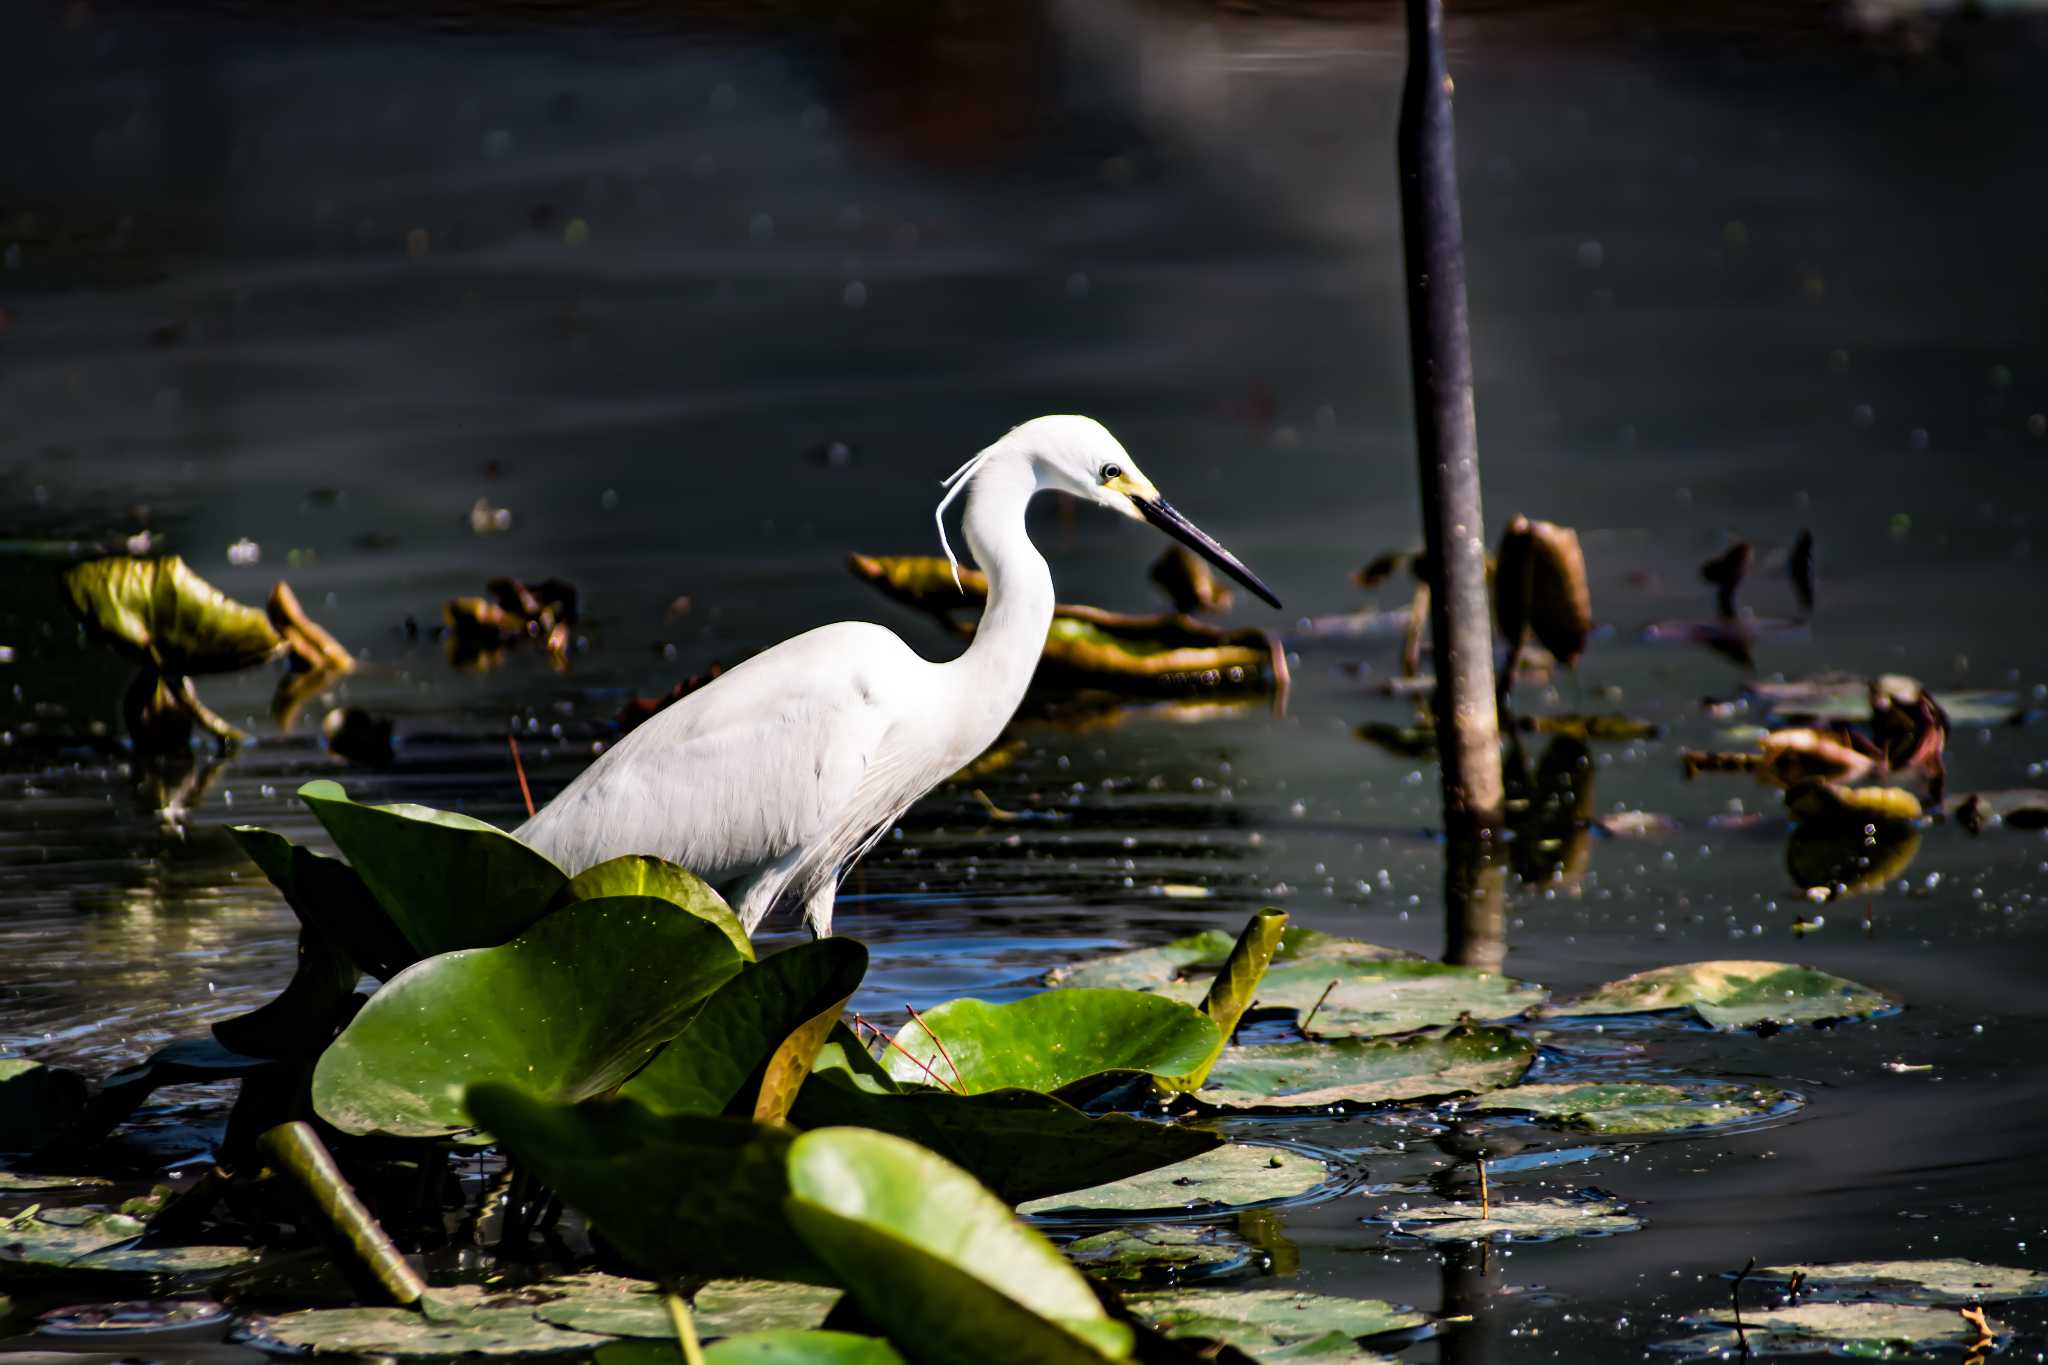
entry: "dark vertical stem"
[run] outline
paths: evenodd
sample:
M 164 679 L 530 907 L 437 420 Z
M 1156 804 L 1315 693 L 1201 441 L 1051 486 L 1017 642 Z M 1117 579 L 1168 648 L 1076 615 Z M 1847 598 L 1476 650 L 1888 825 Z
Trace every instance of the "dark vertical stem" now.
M 1443 56 L 1441 0 L 1407 0 L 1409 58 L 1398 138 L 1413 392 L 1418 440 L 1426 556 L 1434 571 L 1430 607 L 1436 675 L 1435 705 L 1446 828 L 1451 833 L 1490 833 L 1501 826 L 1504 801 L 1495 702 L 1461 222 L 1456 175 L 1451 83 Z
M 1445 962 L 1499 973 L 1504 969 L 1507 952 L 1505 909 L 1507 869 L 1493 843 L 1469 837 L 1451 838 L 1446 848 L 1445 896 L 1446 922 Z

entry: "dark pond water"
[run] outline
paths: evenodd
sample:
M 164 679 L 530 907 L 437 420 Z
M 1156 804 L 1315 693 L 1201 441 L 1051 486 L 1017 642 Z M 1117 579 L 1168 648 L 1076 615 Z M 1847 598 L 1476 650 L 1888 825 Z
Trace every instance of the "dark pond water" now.
M 1391 148 L 1401 69 L 1397 32 L 1150 5 L 991 6 L 935 28 L 680 26 L 635 14 L 585 29 L 347 13 L 291 30 L 226 6 L 176 16 L 28 3 L 0 18 L 0 536 L 0 1050 L 102 1072 L 267 998 L 288 976 L 295 923 L 222 831 L 247 820 L 311 837 L 293 788 L 335 774 L 362 800 L 410 799 L 514 822 L 509 727 L 544 798 L 610 739 L 621 702 L 829 619 L 879 618 L 934 654 L 952 646 L 846 574 L 846 552 L 930 552 L 937 479 L 1010 424 L 1047 410 L 1102 417 L 1173 499 L 1273 582 L 1294 618 L 1362 606 L 1346 574 L 1416 525 Z M 1574 679 L 1523 694 L 1528 709 L 1623 709 L 1664 726 L 1661 739 L 1595 748 L 1594 808 L 1665 813 L 1678 828 L 1654 840 L 1593 839 L 1582 879 L 1511 891 L 1508 970 L 1562 989 L 1691 958 L 1794 958 L 1898 993 L 1910 1008 L 1866 1026 L 1726 1038 L 1670 1027 L 1623 1033 L 1652 1067 L 1775 1081 L 1808 1097 L 1796 1116 L 1731 1136 L 1610 1146 L 1496 1181 L 1606 1190 L 1641 1206 L 1644 1232 L 1460 1256 L 1395 1248 L 1364 1219 L 1455 1160 L 1422 1134 L 1366 1119 L 1302 1119 L 1282 1134 L 1358 1157 L 1367 1189 L 1282 1214 L 1301 1286 L 1475 1312 L 1473 1326 L 1407 1354 L 1471 1362 L 1640 1359 L 1747 1260 L 1938 1255 L 2048 1265 L 2040 1127 L 2048 1113 L 2048 839 L 1940 825 L 1868 904 L 1810 907 L 1790 877 L 1775 796 L 1740 779 L 1681 781 L 1677 750 L 1723 742 L 1701 698 L 1731 696 L 1748 674 L 1710 650 L 1644 639 L 1646 625 L 1710 614 L 1697 564 L 1740 537 L 1766 551 L 1744 602 L 1764 619 L 1794 614 L 1774 556 L 1810 527 L 1820 550 L 1820 605 L 1810 629 L 1759 633 L 1758 675 L 1900 671 L 2039 714 L 2048 673 L 2039 537 L 2048 523 L 2047 44 L 2023 16 L 1858 34 L 1819 20 L 1767 39 L 1650 31 L 1556 10 L 1453 27 L 1489 522 L 1523 511 L 1581 529 L 1603 631 Z M 1108 709 L 1018 724 L 1019 758 L 981 784 L 991 802 L 1034 818 L 998 825 L 965 787 L 933 793 L 849 880 L 836 923 L 875 951 L 863 1010 L 1029 992 L 1047 967 L 1096 949 L 1156 942 L 1275 903 L 1310 926 L 1436 954 L 1445 936 L 1433 769 L 1356 741 L 1354 726 L 1408 715 L 1372 687 L 1397 668 L 1392 634 L 1332 642 L 1299 634 L 1290 706 Z M 219 770 L 193 773 L 175 824 L 117 747 L 124 666 L 84 646 L 56 595 L 68 545 L 115 544 L 144 528 L 230 593 L 257 601 L 279 575 L 367 664 L 336 696 L 396 721 L 396 763 L 342 772 L 318 742 L 318 704 L 286 734 L 267 718 L 271 674 L 209 680 L 206 698 L 256 739 Z M 568 673 L 529 653 L 458 672 L 430 636 L 442 602 L 503 573 L 578 583 L 586 617 Z M 1149 609 L 1150 532 L 1047 506 L 1033 522 L 1066 599 Z M 2048 724 L 1959 726 L 1950 751 L 1956 790 L 2044 785 Z M 197 1161 L 220 1098 L 199 1090 L 153 1109 L 152 1161 Z M 2042 1315 L 2016 1310 L 2014 1352 L 2040 1359 Z M 472 533 L 477 502 L 510 512 L 502 534 Z

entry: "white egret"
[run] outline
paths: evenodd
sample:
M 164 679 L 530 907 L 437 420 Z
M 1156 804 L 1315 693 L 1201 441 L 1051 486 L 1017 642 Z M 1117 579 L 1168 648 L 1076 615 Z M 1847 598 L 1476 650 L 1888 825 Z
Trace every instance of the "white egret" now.
M 943 519 L 948 504 L 965 493 L 964 536 L 990 587 L 984 612 L 967 650 L 951 662 L 929 662 L 881 625 L 845 621 L 808 631 L 753 657 L 654 716 L 609 750 L 516 832 L 572 873 L 621 854 L 654 854 L 689 868 L 725 894 L 750 933 L 777 904 L 801 905 L 815 935 L 828 935 L 840 878 L 916 800 L 992 744 L 1017 710 L 1039 661 L 1056 602 L 1050 570 L 1026 533 L 1025 506 L 1038 491 L 1056 489 L 1155 525 L 1205 556 L 1276 608 L 1280 603 L 1256 575 L 1168 504 L 1104 426 L 1084 416 L 1045 416 L 1016 427 L 949 476 L 937 512 L 941 545 L 952 560 Z

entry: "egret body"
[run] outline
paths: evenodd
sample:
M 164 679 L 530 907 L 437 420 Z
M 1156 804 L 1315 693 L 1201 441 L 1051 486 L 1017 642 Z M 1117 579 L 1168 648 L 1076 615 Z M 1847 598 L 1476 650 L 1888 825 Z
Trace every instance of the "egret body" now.
M 625 854 L 653 854 L 688 868 L 724 893 L 749 932 L 778 904 L 800 905 L 815 935 L 829 934 L 836 891 L 843 874 L 919 797 L 990 747 L 1013 716 L 1034 674 L 1054 612 L 1051 571 L 1026 534 L 1025 506 L 1040 490 L 1057 489 L 1156 525 L 1191 546 L 1277 608 L 1279 602 L 1248 568 L 1169 506 L 1105 427 L 1084 416 L 1047 416 L 1016 427 L 949 477 L 937 514 L 943 548 L 945 507 L 964 492 L 964 537 L 989 581 L 985 611 L 967 649 L 951 662 L 928 661 L 881 625 L 845 621 L 805 632 L 749 659 L 655 715 L 598 759 L 516 833 L 572 873 Z

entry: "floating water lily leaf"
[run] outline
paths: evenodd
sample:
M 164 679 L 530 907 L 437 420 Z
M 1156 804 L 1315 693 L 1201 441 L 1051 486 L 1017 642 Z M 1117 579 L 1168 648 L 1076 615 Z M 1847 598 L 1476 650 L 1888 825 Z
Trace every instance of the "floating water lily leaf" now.
M 786 1039 L 808 1022 L 822 1017 L 827 1027 L 835 1021 L 865 974 L 868 958 L 865 948 L 851 939 L 835 938 L 792 947 L 735 973 L 707 1000 L 685 1029 L 621 1089 L 622 1096 L 641 1102 L 657 1113 L 720 1113 L 742 1095 L 760 1090 L 763 1070 Z M 806 1073 L 812 1058 L 803 1058 Z
M 1046 992 L 996 1006 L 969 997 L 946 1002 L 903 1027 L 883 1064 L 898 1083 L 929 1084 L 934 1074 L 960 1093 L 973 1094 L 1002 1089 L 1057 1090 L 1106 1073 L 1147 1073 L 1168 1082 L 1201 1072 L 1215 1051 L 1221 1035 L 1210 1018 L 1186 1004 L 1141 992 L 1075 989 Z
M 1331 1167 L 1317 1157 L 1287 1148 L 1248 1144 L 1232 1144 L 1181 1162 L 1085 1190 L 1024 1203 L 1018 1211 L 1033 1216 L 1068 1216 L 1097 1211 L 1181 1211 L 1200 1208 L 1226 1209 L 1296 1199 L 1328 1184 L 1332 1178 Z
M 1793 1110 L 1803 1102 L 1797 1097 L 1772 1087 L 1716 1083 L 1680 1085 L 1640 1082 L 1519 1085 L 1480 1097 L 1470 1107 L 1482 1111 L 1526 1113 L 1541 1116 L 1567 1128 L 1610 1135 L 1657 1133 L 1732 1124 Z
M 733 1118 L 683 1114 L 659 1116 L 633 1101 L 615 1100 L 562 1105 L 542 1101 L 514 1085 L 486 1084 L 469 1088 L 466 1108 L 524 1168 L 583 1213 L 634 1267 L 654 1277 L 753 1277 L 827 1284 L 835 1282 L 781 1215 L 789 1185 L 786 1164 L 794 1130 Z
M 1163 991 L 1191 1002 L 1202 999 L 1215 972 L 1223 966 L 1236 940 L 1223 930 L 1210 929 L 1157 947 L 1120 952 L 1053 969 L 1046 977 L 1046 984 L 1058 987 Z M 1267 970 L 1311 963 L 1353 963 L 1415 958 L 1412 953 L 1334 936 L 1291 924 L 1284 929 Z
M 1535 1055 L 1535 1043 L 1505 1028 L 1463 1025 L 1396 1038 L 1342 1038 L 1327 1042 L 1277 1044 L 1229 1049 L 1211 1073 L 1208 1086 L 1195 1094 L 1198 1102 L 1218 1108 L 1243 1109 L 1319 1107 L 1338 1103 L 1377 1104 L 1513 1085 L 1526 1072 Z
M 77 1122 L 85 1107 L 87 1090 L 83 1077 L 72 1071 L 21 1058 L 0 1058 L 0 1151 L 25 1152 L 43 1147 Z M 8 1177 L 1 1171 L 0 1182 Z
M 1998 791 L 1983 791 L 1950 801 L 1948 812 L 1973 833 L 1978 833 L 1995 821 L 2015 830 L 2037 831 L 2048 827 L 2048 791 L 2036 789 L 2014 789 Z
M 1210 1277 L 1229 1273 L 1249 1264 L 1253 1253 L 1247 1245 L 1221 1228 L 1157 1224 L 1121 1227 L 1074 1241 L 1063 1248 L 1070 1259 L 1094 1279 L 1116 1282 L 1175 1281 Z
M 1015 1203 L 1171 1166 L 1222 1145 L 1220 1136 L 1188 1125 L 1159 1123 L 1119 1114 L 1089 1115 L 1051 1095 L 1014 1089 L 959 1096 L 931 1089 L 893 1095 L 862 1089 L 834 1074 L 806 1083 L 789 1118 L 801 1128 L 843 1126 L 875 1129 L 913 1141 L 965 1169 L 1007 1202 Z
M 283 644 L 264 612 L 231 600 L 193 572 L 178 555 L 151 559 L 123 557 L 95 560 L 75 566 L 64 575 L 72 606 L 94 637 L 159 673 L 174 677 L 239 671 L 270 658 Z
M 548 1100 L 572 1101 L 607 1092 L 633 1073 L 655 1049 L 676 1035 L 706 999 L 744 966 L 725 934 L 717 927 L 652 897 L 623 897 L 583 902 L 558 911 L 502 947 L 472 949 L 435 956 L 400 973 L 375 994 L 318 1061 L 311 1084 L 314 1107 L 323 1119 L 347 1133 L 421 1137 L 454 1134 L 472 1123 L 462 1104 L 463 1087 L 486 1081 L 509 1080 Z
M 311 850 L 269 830 L 253 826 L 232 826 L 229 831 L 290 905 L 303 926 L 341 949 L 366 973 L 384 981 L 421 957 L 349 863 Z
M 1985 1339 L 1985 1334 L 1955 1308 L 1907 1306 L 1876 1302 L 1835 1303 L 1810 1302 L 1780 1309 L 1743 1309 L 1740 1320 L 1752 1353 L 1811 1353 L 1817 1346 L 1855 1357 L 1885 1357 L 1900 1353 L 1963 1348 Z M 1685 1356 L 1719 1351 L 1717 1347 L 1735 1348 L 1738 1341 L 1734 1311 L 1731 1307 L 1687 1316 L 1687 1325 L 1724 1327 L 1730 1329 L 1672 1344 L 1671 1349 Z M 2004 1337 L 2007 1331 L 2001 1322 L 1986 1322 L 1991 1337 Z
M 251 1319 L 248 1329 L 258 1340 L 314 1353 L 405 1358 L 473 1355 L 500 1356 L 589 1351 L 606 1343 L 606 1337 L 562 1328 L 537 1319 L 529 1307 L 472 1310 L 455 1319 L 438 1319 L 408 1309 L 380 1308 L 316 1309 Z
M 0 1279 L 17 1280 L 81 1275 L 115 1275 L 169 1277 L 197 1277 L 221 1274 L 254 1261 L 259 1253 L 249 1247 L 205 1246 L 138 1248 L 128 1245 L 142 1236 L 146 1226 L 142 1218 L 86 1207 L 30 1208 L 8 1219 L 0 1219 Z
M 544 1281 L 531 1287 L 535 1316 L 556 1326 L 605 1335 L 674 1340 L 674 1324 L 654 1283 L 592 1272 Z M 692 1318 L 701 1337 L 711 1338 L 758 1332 L 800 1330 L 818 1327 L 842 1296 L 838 1289 L 805 1284 L 759 1280 L 714 1280 L 699 1288 L 691 1302 Z
M 1653 722 L 1617 713 L 1567 713 L 1523 718 L 1519 722 L 1522 729 L 1533 733 L 1596 741 L 1622 741 L 1656 738 L 1660 728 Z
M 788 1218 L 863 1310 L 915 1363 L 937 1365 L 982 1357 L 998 1342 L 1005 1358 L 1046 1362 L 1093 1362 L 1126 1358 L 1134 1343 L 1129 1327 L 1110 1318 L 1086 1281 L 1041 1235 L 1016 1220 L 1007 1206 L 960 1169 L 909 1142 L 878 1132 L 845 1128 L 817 1130 L 799 1138 L 789 1152 Z
M 1429 1242 L 1485 1241 L 1539 1242 L 1566 1237 L 1601 1236 L 1640 1229 L 1644 1223 L 1617 1200 L 1600 1197 L 1566 1198 L 1550 1197 L 1531 1200 L 1492 1200 L 1489 1207 L 1476 1200 L 1418 1204 L 1386 1211 L 1365 1221 L 1387 1223 L 1400 1233 Z
M 772 1330 L 727 1337 L 704 1347 L 704 1365 L 904 1365 L 903 1358 L 884 1339 L 836 1331 L 802 1330 Z M 616 1343 L 597 1349 L 595 1365 L 683 1365 L 681 1353 L 673 1341 L 658 1343 L 646 1340 Z M 701 1315 L 697 1322 L 700 1333 L 706 1332 Z
M 1303 964 L 1268 973 L 1257 998 L 1261 1008 L 1293 1008 L 1303 1019 L 1314 1009 L 1310 1030 L 1321 1037 L 1371 1037 L 1454 1023 L 1461 1018 L 1493 1019 L 1519 1014 L 1546 999 L 1544 989 L 1474 967 L 1406 960 L 1347 964 L 1336 970 L 1324 964 Z
M 103 1187 L 110 1186 L 113 1182 L 101 1177 L 85 1175 L 54 1174 L 12 1170 L 0 1170 L 0 1194 Z
M 737 951 L 750 962 L 756 959 L 751 939 L 724 899 L 700 878 L 683 867 L 649 855 L 628 854 L 595 865 L 573 876 L 557 897 L 556 906 L 580 901 L 621 896 L 649 896 L 663 899 L 724 929 Z
M 1803 1300 L 1842 1300 L 1875 1299 L 1891 1303 L 1937 1306 L 1958 1306 L 2048 1295 L 2048 1273 L 2030 1269 L 1990 1265 L 1963 1259 L 1849 1262 L 1765 1267 L 1751 1272 L 1747 1280 L 1799 1282 L 1798 1296 Z
M 1428 1314 L 1381 1301 L 1352 1299 L 1275 1289 L 1237 1290 L 1176 1289 L 1126 1295 L 1126 1308 L 1171 1338 L 1196 1338 L 1225 1342 L 1260 1360 L 1312 1360 L 1335 1365 L 1339 1361 L 1373 1361 L 1384 1359 L 1358 1347 L 1359 1340 L 1424 1327 L 1431 1321 Z
M 1877 990 L 1806 967 L 1769 961 L 1714 961 L 1670 966 L 1638 973 L 1545 1006 L 1540 1012 L 1549 1018 L 1644 1013 L 1689 1009 L 1712 1027 L 1727 1029 L 1752 1027 L 1762 1024 L 1808 1023 L 1843 1018 L 1863 1018 L 1898 1007 L 1897 1001 Z
M 1843 826 L 1857 830 L 1868 825 L 1904 824 L 1920 819 L 1924 813 L 1919 801 L 1909 790 L 1893 787 L 1850 787 L 1834 782 L 1814 780 L 1798 782 L 1785 793 L 1786 806 L 1800 826 Z
M 502 944 L 543 916 L 570 878 L 547 857 L 494 826 L 464 815 L 413 805 L 367 806 L 352 802 L 339 784 L 323 779 L 305 784 L 298 792 L 337 843 L 364 883 L 422 957 Z

